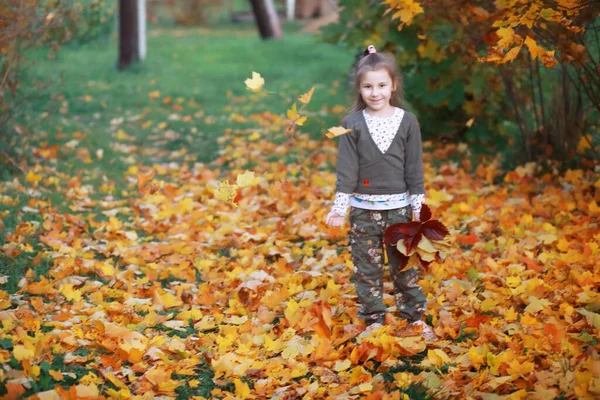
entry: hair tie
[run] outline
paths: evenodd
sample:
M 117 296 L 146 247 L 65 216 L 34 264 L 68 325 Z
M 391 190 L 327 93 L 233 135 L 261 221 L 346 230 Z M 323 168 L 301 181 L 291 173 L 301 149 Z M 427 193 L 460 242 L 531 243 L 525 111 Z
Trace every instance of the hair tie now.
M 369 54 L 377 53 L 376 52 L 376 50 L 374 46 L 373 45 L 369 45 L 367 49 Z

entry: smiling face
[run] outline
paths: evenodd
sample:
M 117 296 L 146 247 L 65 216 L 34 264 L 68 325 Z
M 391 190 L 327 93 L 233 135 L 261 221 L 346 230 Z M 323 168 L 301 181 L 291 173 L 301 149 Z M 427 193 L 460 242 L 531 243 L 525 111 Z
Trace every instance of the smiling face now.
M 378 70 L 367 71 L 362 77 L 359 88 L 360 94 L 367 107 L 369 113 L 373 115 L 386 116 L 392 112 L 392 108 L 390 101 L 392 94 L 395 90 L 395 84 L 386 69 L 376 69 Z

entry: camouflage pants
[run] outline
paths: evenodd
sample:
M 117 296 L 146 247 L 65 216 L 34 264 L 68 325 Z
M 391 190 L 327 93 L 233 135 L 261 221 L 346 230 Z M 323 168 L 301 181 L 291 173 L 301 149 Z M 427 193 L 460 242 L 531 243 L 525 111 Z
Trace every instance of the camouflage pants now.
M 383 323 L 386 310 L 383 300 L 383 278 L 384 252 L 383 236 L 386 229 L 391 225 L 402 222 L 410 222 L 412 218 L 412 210 L 410 205 L 402 208 L 390 210 L 370 210 L 351 207 L 349 240 L 354 268 L 353 280 L 357 294 L 362 306 L 358 314 L 368 324 L 375 322 Z M 419 271 L 415 268 L 400 272 L 398 255 L 390 247 L 387 252 L 389 270 L 394 286 L 395 299 L 399 316 L 406 319 L 410 322 L 420 320 L 426 309 L 426 298 L 421 288 L 417 283 Z

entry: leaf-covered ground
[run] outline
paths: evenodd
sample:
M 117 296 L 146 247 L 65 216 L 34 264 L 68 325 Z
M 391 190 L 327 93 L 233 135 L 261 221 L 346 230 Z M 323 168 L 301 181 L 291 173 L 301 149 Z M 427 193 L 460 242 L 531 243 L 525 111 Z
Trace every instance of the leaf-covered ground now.
M 346 229 L 329 228 L 323 223 L 334 195 L 336 142 L 323 136 L 315 139 L 301 129 L 292 137 L 286 135 L 285 106 L 269 112 L 256 112 L 251 104 L 261 103 L 262 93 L 231 97 L 224 112 L 229 125 L 218 140 L 221 155 L 211 163 L 194 162 L 201 154 L 164 149 L 166 143 L 179 138 L 177 132 L 160 130 L 140 144 L 114 119 L 106 130 L 112 154 L 150 162 L 132 164 L 123 178 L 126 187 L 117 194 L 110 181 L 98 185 L 98 149 L 85 146 L 77 135 L 65 138 L 65 146 L 35 148 L 41 163 L 24 176 L 0 184 L 0 200 L 5 207 L 27 198 L 27 204 L 1 216 L 19 222 L 6 230 L 2 251 L 6 257 L 29 259 L 16 293 L 0 292 L 0 348 L 2 389 L 9 398 L 35 394 L 44 399 L 65 397 L 150 398 L 165 396 L 184 398 L 344 398 L 398 399 L 435 398 L 591 399 L 600 397 L 600 364 L 598 338 L 600 327 L 600 230 L 598 226 L 600 173 L 573 169 L 562 175 L 532 164 L 501 174 L 498 159 L 471 166 L 468 146 L 425 144 L 427 202 L 435 216 L 451 230 L 452 251 L 442 264 L 433 263 L 420 282 L 429 298 L 427 320 L 441 339 L 427 345 L 417 331 L 403 329 L 405 321 L 390 316 L 386 327 L 366 333 L 356 317 L 358 304 L 350 278 L 352 271 Z M 249 171 L 259 178 L 258 183 L 238 189 L 234 206 L 214 196 L 224 179 L 232 184 Z M 58 159 L 79 157 L 88 167 L 67 174 L 56 170 Z M 147 102 L 169 107 L 183 119 L 189 111 L 154 91 Z M 386 303 L 394 310 L 391 284 L 386 284 Z M 130 110 L 126 116 L 144 122 L 144 115 Z M 152 169 L 155 175 L 143 186 L 140 179 Z M 230 84 L 242 88 L 242 80 Z

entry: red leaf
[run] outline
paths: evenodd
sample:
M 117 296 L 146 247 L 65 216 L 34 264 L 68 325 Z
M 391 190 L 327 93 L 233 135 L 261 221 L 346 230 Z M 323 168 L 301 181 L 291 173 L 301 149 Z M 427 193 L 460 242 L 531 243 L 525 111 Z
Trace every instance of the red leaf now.
M 420 242 L 422 235 L 423 234 L 419 231 L 416 235 L 412 236 L 408 236 L 405 238 L 405 242 L 408 254 L 409 252 L 409 255 L 411 251 L 417 247 L 419 242 Z
M 432 216 L 432 214 L 430 208 L 425 204 L 423 204 L 421 210 L 420 215 L 420 219 L 422 222 L 426 222 L 430 220 Z
M 385 244 L 395 245 L 396 244 L 405 237 L 404 233 L 400 232 L 397 226 L 398 224 L 390 226 L 386 231 L 385 231 L 383 240 Z
M 397 227 L 398 231 L 403 233 L 408 236 L 414 236 L 416 233 L 420 231 L 422 223 L 417 221 L 412 221 L 414 222 L 405 223 L 401 223 L 395 224 L 389 227 Z
M 369 180 L 365 179 L 363 182 L 364 186 L 369 186 L 370 182 Z
M 423 228 L 422 232 L 428 239 L 435 240 L 442 240 L 445 236 L 449 234 L 448 230 L 442 223 L 437 220 L 429 220 L 423 224 Z

